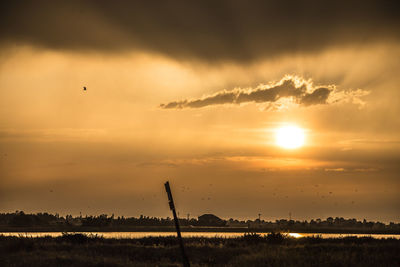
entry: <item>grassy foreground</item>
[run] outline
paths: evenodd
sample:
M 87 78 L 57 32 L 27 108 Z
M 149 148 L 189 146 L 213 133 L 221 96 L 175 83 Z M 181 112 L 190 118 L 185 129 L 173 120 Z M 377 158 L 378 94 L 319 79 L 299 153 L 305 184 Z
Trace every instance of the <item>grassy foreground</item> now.
M 400 240 L 347 237 L 338 239 L 324 239 L 316 237 L 302 238 L 297 239 L 285 237 L 279 234 L 270 234 L 266 237 L 262 237 L 256 234 L 247 234 L 240 238 L 185 238 L 185 246 L 192 266 L 335 266 L 400 266 Z M 54 238 L 50 237 L 34 238 L 0 236 L 0 266 L 180 266 L 180 253 L 176 238 L 172 237 L 151 237 L 136 239 L 107 239 L 97 236 L 87 236 L 80 234 L 64 234 L 63 236 Z

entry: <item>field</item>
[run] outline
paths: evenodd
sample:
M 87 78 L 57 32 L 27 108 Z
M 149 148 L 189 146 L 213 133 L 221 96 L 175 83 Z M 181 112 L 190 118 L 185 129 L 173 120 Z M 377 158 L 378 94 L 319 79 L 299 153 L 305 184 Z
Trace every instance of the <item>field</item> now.
M 400 240 L 347 237 L 348 238 L 324 239 L 317 237 L 296 239 L 282 236 L 278 233 L 262 237 L 256 234 L 247 234 L 239 238 L 184 238 L 186 249 L 192 266 L 334 266 L 400 266 Z M 106 239 L 99 236 L 88 236 L 80 234 L 64 234 L 63 236 L 54 238 L 50 237 L 34 238 L 0 236 L 0 266 L 181 266 L 181 257 L 176 238 L 172 237 L 152 237 L 137 239 Z

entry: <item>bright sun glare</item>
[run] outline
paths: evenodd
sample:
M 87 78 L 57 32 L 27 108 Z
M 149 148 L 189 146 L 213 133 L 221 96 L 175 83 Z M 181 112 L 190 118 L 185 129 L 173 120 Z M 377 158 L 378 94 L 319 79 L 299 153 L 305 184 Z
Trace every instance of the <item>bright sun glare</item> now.
M 287 149 L 294 149 L 303 146 L 305 139 L 305 137 L 304 130 L 296 126 L 285 126 L 276 130 L 276 144 L 281 147 Z

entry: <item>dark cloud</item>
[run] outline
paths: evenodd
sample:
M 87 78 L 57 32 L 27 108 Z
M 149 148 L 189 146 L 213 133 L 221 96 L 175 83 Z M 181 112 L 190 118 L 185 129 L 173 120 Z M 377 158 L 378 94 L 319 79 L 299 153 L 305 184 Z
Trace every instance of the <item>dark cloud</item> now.
M 74 0 L 62 1 L 46 1 L 40 0 L 22 1 L 17 0 L 0 2 L 0 41 L 3 45 L 21 43 L 47 48 L 85 51 L 89 50 L 119 52 L 137 49 L 160 53 L 183 59 L 197 59 L 210 61 L 227 60 L 251 60 L 278 55 L 290 52 L 311 52 L 331 46 L 381 41 L 398 41 L 400 36 L 400 21 L 398 1 L 392 0 L 382 1 L 376 0 L 354 1 L 322 1 L 318 0 L 302 1 L 275 1 L 257 0 L 251 1 L 227 0 L 179 1 L 175 0 L 165 1 L 78 1 Z
M 326 101 L 331 91 L 330 89 L 326 88 L 316 88 L 312 93 L 303 95 L 301 99 L 301 104 L 305 105 L 306 106 L 326 103 Z
M 295 103 L 306 106 L 320 104 L 326 104 L 329 96 L 335 90 L 333 88 L 313 86 L 312 82 L 303 79 L 298 77 L 287 76 L 277 83 L 266 85 L 261 85 L 253 89 L 235 89 L 231 91 L 225 91 L 218 92 L 213 95 L 208 96 L 198 99 L 176 101 L 165 104 L 161 104 L 160 107 L 164 109 L 200 108 L 207 106 L 223 104 L 239 104 L 249 102 L 262 103 L 275 102 L 283 98 L 292 98 Z
M 333 85 L 327 86 L 315 86 L 311 80 L 306 80 L 300 77 L 294 76 L 286 76 L 278 82 L 272 83 L 265 85 L 260 85 L 256 88 L 242 89 L 235 89 L 230 91 L 224 90 L 211 95 L 196 99 L 175 101 L 165 104 L 161 104 L 159 108 L 168 109 L 199 108 L 207 106 L 226 104 L 239 104 L 251 102 L 258 103 L 274 103 L 284 98 L 290 98 L 295 103 L 304 106 L 308 106 L 320 104 L 328 104 L 340 102 L 350 102 L 352 101 L 361 105 L 365 104 L 360 98 L 368 94 L 370 92 L 359 89 L 355 90 L 338 91 Z M 359 101 L 354 101 L 355 98 Z

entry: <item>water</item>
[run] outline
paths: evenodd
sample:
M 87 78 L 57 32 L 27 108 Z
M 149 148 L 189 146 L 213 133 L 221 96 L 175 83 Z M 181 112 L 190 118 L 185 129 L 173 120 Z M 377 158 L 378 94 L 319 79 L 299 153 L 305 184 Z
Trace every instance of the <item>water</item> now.
M 95 235 L 100 236 L 106 238 L 134 238 L 153 237 L 157 237 L 176 236 L 176 233 L 172 232 L 80 232 L 78 233 L 89 235 Z M 350 236 L 363 237 L 370 237 L 378 239 L 387 238 L 391 238 L 400 239 L 400 234 L 347 234 L 305 233 L 286 233 L 284 234 L 296 238 L 315 236 L 319 236 L 322 238 L 341 238 Z M 244 236 L 244 232 L 183 232 L 182 235 L 184 237 L 200 237 L 211 238 L 215 237 L 226 238 L 232 238 Z M 18 232 L 3 232 L 5 233 L 0 233 L 0 235 L 6 236 L 37 237 L 41 237 L 48 236 L 55 237 L 62 236 L 62 232 L 28 232 L 24 233 Z M 266 235 L 269 233 L 261 233 L 261 235 Z

